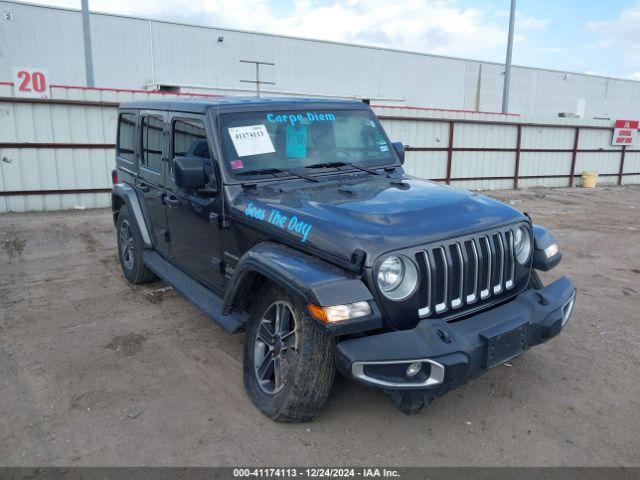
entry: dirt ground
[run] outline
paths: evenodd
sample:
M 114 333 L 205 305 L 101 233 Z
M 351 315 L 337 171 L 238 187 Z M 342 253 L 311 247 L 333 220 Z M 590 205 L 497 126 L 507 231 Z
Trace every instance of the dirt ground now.
M 418 416 L 406 416 L 394 408 L 383 393 L 338 377 L 326 407 L 313 424 L 275 424 L 260 414 L 245 395 L 242 383 L 242 334 L 231 336 L 212 324 L 182 297 L 161 283 L 132 288 L 124 279 L 117 260 L 114 231 L 109 210 L 1 215 L 0 225 L 0 465 L 273 465 L 386 465 L 393 466 L 492 465 L 640 465 L 640 324 L 640 187 L 610 187 L 588 191 L 577 189 L 539 189 L 487 192 L 525 211 L 556 234 L 565 259 L 555 271 L 542 277 L 546 282 L 566 273 L 578 284 L 577 307 L 564 334 L 436 401 Z

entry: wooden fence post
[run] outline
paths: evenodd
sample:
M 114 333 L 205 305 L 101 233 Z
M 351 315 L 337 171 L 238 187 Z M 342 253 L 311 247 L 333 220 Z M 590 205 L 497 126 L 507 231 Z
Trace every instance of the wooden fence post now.
M 573 187 L 574 185 L 575 168 L 577 155 L 578 143 L 579 141 L 580 127 L 575 127 L 574 143 L 572 153 L 572 158 L 570 175 L 569 182 L 569 187 Z
M 451 181 L 452 159 L 453 152 L 454 132 L 454 122 L 449 120 L 449 139 L 447 153 L 446 179 L 446 184 L 449 185 Z
M 622 185 L 622 179 L 623 175 L 624 165 L 626 151 L 626 147 L 624 144 L 622 147 L 621 153 L 619 170 L 618 177 L 618 185 Z
M 517 127 L 517 137 L 516 146 L 515 159 L 514 182 L 514 188 L 516 191 L 519 187 L 519 172 L 520 164 L 521 142 L 522 126 L 519 124 Z

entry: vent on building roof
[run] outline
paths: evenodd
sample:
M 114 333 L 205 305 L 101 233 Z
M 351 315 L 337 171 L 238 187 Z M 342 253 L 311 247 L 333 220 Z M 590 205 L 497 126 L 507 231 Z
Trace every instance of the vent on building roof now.
M 149 83 L 145 86 L 145 90 L 150 91 L 158 92 L 162 92 L 179 93 L 181 88 L 178 86 L 166 84 Z

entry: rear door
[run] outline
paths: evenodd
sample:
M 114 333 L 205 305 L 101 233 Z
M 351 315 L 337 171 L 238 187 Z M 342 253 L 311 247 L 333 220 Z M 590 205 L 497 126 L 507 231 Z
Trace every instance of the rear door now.
M 156 111 L 140 111 L 140 136 L 139 173 L 135 185 L 139 198 L 144 199 L 143 205 L 150 232 L 152 236 L 155 249 L 161 253 L 168 255 L 169 247 L 166 222 L 166 208 L 164 202 L 164 166 L 168 151 L 167 131 L 166 120 L 167 116 L 166 112 Z
M 211 184 L 218 184 L 215 170 L 215 163 L 211 154 L 203 116 L 176 113 L 172 115 L 170 126 L 171 161 L 167 162 L 165 175 L 167 214 L 168 227 L 171 245 L 170 254 L 173 261 L 195 278 L 213 288 L 222 286 L 224 279 L 221 269 L 222 238 L 220 224 L 220 209 L 221 193 L 214 197 L 201 195 L 193 189 L 182 189 L 175 185 L 173 169 L 173 158 L 180 156 L 193 156 L 203 158 L 206 173 Z

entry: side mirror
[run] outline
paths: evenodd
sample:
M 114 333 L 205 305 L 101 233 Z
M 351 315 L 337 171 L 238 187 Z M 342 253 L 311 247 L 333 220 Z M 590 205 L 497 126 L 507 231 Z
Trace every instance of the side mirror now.
M 404 164 L 405 160 L 405 153 L 404 146 L 402 142 L 393 142 L 392 144 L 394 149 L 400 160 L 401 164 Z
M 195 156 L 185 156 L 181 157 L 174 157 L 173 162 L 175 181 L 176 185 L 181 188 L 188 188 L 199 189 L 204 187 L 209 180 L 206 175 L 205 172 L 204 158 Z

